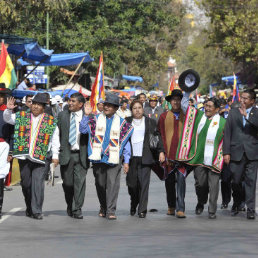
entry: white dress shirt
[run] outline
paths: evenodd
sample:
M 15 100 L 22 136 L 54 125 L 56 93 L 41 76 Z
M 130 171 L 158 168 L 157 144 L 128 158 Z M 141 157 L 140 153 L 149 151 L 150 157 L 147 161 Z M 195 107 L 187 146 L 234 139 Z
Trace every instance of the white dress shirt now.
M 71 112 L 70 117 L 70 123 L 72 118 L 72 113 L 76 114 L 75 115 L 76 129 L 76 142 L 75 144 L 71 146 L 71 150 L 79 150 L 80 146 L 79 148 L 80 140 L 80 135 L 79 126 L 83 116 L 83 112 L 84 111 L 80 110 L 76 112 Z
M 136 157 L 142 157 L 144 139 L 145 131 L 145 118 L 143 115 L 142 119 L 133 119 L 132 124 L 134 128 L 133 135 L 132 133 L 131 140 L 133 152 L 133 156 Z
M 118 113 L 116 114 L 123 118 L 130 117 L 131 115 L 131 111 L 128 109 L 124 110 L 126 111 L 122 110 L 122 109 L 120 106 L 119 108 L 116 113 Z
M 30 146 L 28 155 L 22 155 L 16 158 L 21 159 L 25 159 L 27 158 L 33 161 L 33 162 L 37 162 L 37 160 L 33 159 L 32 154 L 32 150 L 33 142 L 34 142 L 37 135 L 37 129 L 39 125 L 40 118 L 42 117 L 42 114 L 36 117 L 32 114 L 32 119 L 31 124 L 32 122 L 31 134 L 31 138 L 29 144 Z M 60 146 L 59 133 L 59 129 L 56 125 L 56 127 L 51 138 L 49 142 L 48 151 L 52 150 L 52 159 L 58 159 L 59 152 Z M 15 125 L 16 114 L 11 112 L 13 111 L 12 110 L 6 109 L 3 114 L 3 118 L 5 122 L 10 124 Z

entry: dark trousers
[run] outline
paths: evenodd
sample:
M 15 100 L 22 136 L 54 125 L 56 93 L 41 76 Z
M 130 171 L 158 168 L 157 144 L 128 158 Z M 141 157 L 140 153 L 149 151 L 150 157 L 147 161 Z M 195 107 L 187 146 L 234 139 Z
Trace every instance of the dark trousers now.
M 0 179 L 0 215 L 2 211 L 3 200 L 4 196 L 4 178 Z
M 237 161 L 230 161 L 230 168 L 232 172 L 232 183 L 233 197 L 234 203 L 235 205 L 240 206 L 241 202 L 241 200 L 243 200 L 245 193 L 245 201 L 247 208 L 254 210 L 255 210 L 256 183 L 257 177 L 258 162 L 257 160 L 253 161 L 248 160 L 245 154 L 244 154 L 241 160 L 242 161 L 235 162 Z M 242 187 L 242 179 L 244 183 L 244 192 L 243 194 Z
M 209 207 L 208 209 L 209 213 L 216 213 L 217 207 L 217 203 L 219 191 L 219 182 L 220 174 L 213 172 L 208 168 L 200 166 L 199 166 L 194 169 L 195 187 L 198 200 L 198 203 L 202 205 L 206 204 L 208 199 L 208 193 L 209 195 Z
M 224 164 L 223 169 L 221 173 L 221 189 L 222 199 L 222 203 L 228 205 L 230 203 L 231 199 L 232 189 L 231 182 L 232 174 L 231 176 L 231 171 L 228 165 Z
M 44 164 L 42 164 L 30 161 L 29 159 L 23 160 L 19 159 L 21 160 L 18 160 L 20 168 L 21 180 L 22 191 L 25 199 L 26 206 L 28 211 L 32 212 L 34 214 L 38 213 L 42 213 L 42 209 L 44 198 L 44 190 L 45 184 L 44 180 L 45 176 L 44 171 Z
M 130 196 L 131 200 L 131 209 L 135 211 L 138 205 L 138 214 L 143 213 L 147 213 L 148 196 L 150 180 L 151 168 L 150 166 L 142 164 L 142 157 L 133 157 L 131 160 L 130 164 L 130 168 L 126 178 L 126 180 L 128 188 L 128 192 Z
M 183 174 L 176 169 L 176 171 L 174 171 L 168 175 L 168 177 L 165 181 L 165 183 L 167 198 L 168 207 L 172 208 L 176 208 L 177 211 L 185 211 L 185 200 L 184 202 L 186 189 L 185 177 Z
M 77 153 L 71 153 L 70 161 L 67 165 L 63 165 L 60 167 L 61 171 L 61 175 L 63 182 L 62 186 L 64 191 L 66 203 L 67 203 L 67 209 L 71 210 L 74 213 L 72 214 L 81 215 L 82 211 L 81 210 L 84 203 L 86 184 L 86 179 L 87 169 L 84 168 L 81 163 L 80 160 L 79 152 L 75 152 Z
M 101 209 L 103 209 L 108 215 L 111 214 L 115 214 L 118 196 L 119 191 L 120 187 L 121 167 L 121 163 L 117 165 L 113 166 L 103 163 L 93 163 L 93 171 L 95 178 L 95 184 L 98 197 Z

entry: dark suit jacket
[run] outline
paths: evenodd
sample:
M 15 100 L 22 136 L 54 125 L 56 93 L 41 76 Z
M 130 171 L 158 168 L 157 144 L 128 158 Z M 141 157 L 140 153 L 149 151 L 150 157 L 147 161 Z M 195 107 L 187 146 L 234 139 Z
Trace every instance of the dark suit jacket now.
M 235 108 L 230 111 L 227 120 L 224 131 L 223 150 L 223 155 L 230 154 L 231 156 L 231 160 L 236 161 L 240 161 L 245 153 L 249 161 L 250 160 L 258 160 L 258 108 L 253 107 L 250 112 L 248 120 L 246 120 L 246 124 L 244 128 L 243 123 L 243 118 L 238 108 Z
M 145 117 L 145 132 L 143 146 L 142 160 L 142 164 L 146 165 L 150 165 L 154 163 L 155 161 L 155 159 L 152 152 L 150 148 L 149 139 L 149 135 L 150 133 L 155 134 L 153 133 L 158 133 L 157 130 L 156 122 L 154 120 L 147 117 Z M 159 136 L 160 139 L 157 150 L 157 154 L 161 153 L 159 152 L 164 152 L 164 149 L 162 141 L 160 135 Z M 127 122 L 132 123 L 133 117 L 127 117 L 126 120 Z M 131 142 L 131 137 L 130 140 Z
M 60 165 L 66 165 L 69 163 L 71 154 L 71 147 L 69 141 L 70 118 L 70 113 L 68 109 L 64 111 L 60 112 L 58 116 L 58 125 L 60 133 L 60 150 L 59 159 Z M 87 145 L 88 147 L 88 134 L 81 134 L 80 137 L 80 145 L 79 143 L 80 151 L 80 160 L 83 167 L 87 169 L 89 167 L 88 152 Z
M 159 118 L 162 113 L 164 113 L 164 109 L 160 106 L 157 106 L 155 110 L 154 114 L 152 114 L 152 109 L 149 105 L 149 107 L 145 107 L 144 110 L 144 115 L 150 118 L 155 120 L 156 122 L 156 124 L 158 124 Z

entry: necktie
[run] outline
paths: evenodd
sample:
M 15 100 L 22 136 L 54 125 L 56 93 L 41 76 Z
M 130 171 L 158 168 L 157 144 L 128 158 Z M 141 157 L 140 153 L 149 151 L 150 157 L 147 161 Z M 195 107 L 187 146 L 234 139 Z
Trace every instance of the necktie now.
M 245 118 L 243 115 L 243 125 L 245 128 L 246 123 L 246 119 L 248 119 L 249 115 L 249 111 L 247 111 L 247 114 Z
M 75 113 L 72 113 L 72 117 L 70 123 L 69 138 L 69 142 L 72 147 L 76 142 L 76 124 L 75 117 Z

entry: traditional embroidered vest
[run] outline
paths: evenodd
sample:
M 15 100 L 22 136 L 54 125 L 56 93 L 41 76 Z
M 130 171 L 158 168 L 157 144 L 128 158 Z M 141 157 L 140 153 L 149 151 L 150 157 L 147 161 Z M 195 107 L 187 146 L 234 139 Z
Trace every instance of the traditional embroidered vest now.
M 17 156 L 30 155 L 32 159 L 34 159 L 43 163 L 45 161 L 48 149 L 49 142 L 52 136 L 57 125 L 57 120 L 52 116 L 48 114 L 44 113 L 43 114 L 39 121 L 38 129 L 36 133 L 35 141 L 31 144 L 33 144 L 31 153 L 29 153 L 30 149 L 31 128 L 31 112 L 20 111 L 16 113 L 15 129 L 14 133 L 13 156 Z

